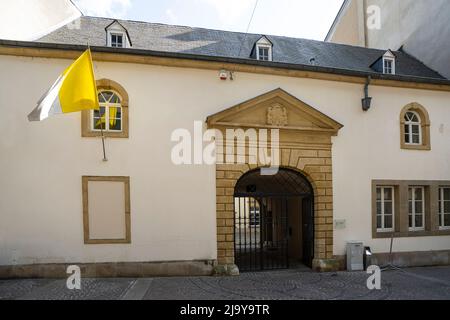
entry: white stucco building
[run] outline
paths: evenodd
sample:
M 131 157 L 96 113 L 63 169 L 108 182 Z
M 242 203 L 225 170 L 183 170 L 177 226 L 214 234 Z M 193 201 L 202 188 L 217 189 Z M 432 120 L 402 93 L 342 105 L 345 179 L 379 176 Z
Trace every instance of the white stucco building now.
M 242 271 L 289 267 L 301 262 L 317 270 L 343 269 L 347 241 L 358 240 L 371 247 L 375 263 L 385 264 L 392 258 L 397 265 L 448 264 L 450 251 L 450 108 L 450 82 L 405 52 L 380 50 L 266 35 L 243 35 L 239 33 L 88 17 L 81 17 L 78 29 L 63 27 L 35 42 L 13 42 L 0 39 L 0 103 L 3 113 L 0 122 L 0 277 L 64 275 L 66 264 L 79 264 L 87 275 L 142 275 L 211 274 L 215 265 L 217 272 L 232 271 L 235 263 Z M 176 164 L 170 159 L 176 142 L 171 139 L 174 130 L 185 129 L 194 135 L 195 121 L 222 131 L 232 128 L 279 130 L 281 168 L 278 175 L 266 177 L 259 174 L 259 166 L 246 157 L 244 164 Z M 85 50 L 87 38 L 91 45 L 104 122 L 97 111 L 52 117 L 44 122 L 28 123 L 27 116 L 37 101 L 64 69 Z M 103 161 L 102 146 L 99 127 L 102 122 L 105 127 L 107 161 Z M 364 111 L 361 103 L 367 82 L 371 106 Z M 388 255 L 392 236 L 394 256 Z

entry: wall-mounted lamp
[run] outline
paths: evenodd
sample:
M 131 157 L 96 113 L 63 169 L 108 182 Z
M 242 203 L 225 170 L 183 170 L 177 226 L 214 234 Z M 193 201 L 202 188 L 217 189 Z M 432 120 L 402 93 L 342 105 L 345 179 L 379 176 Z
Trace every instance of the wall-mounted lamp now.
M 371 105 L 372 97 L 369 97 L 369 93 L 368 91 L 371 79 L 370 75 L 367 79 L 364 89 L 364 93 L 365 95 L 363 99 L 362 100 L 362 107 L 363 111 L 367 111 L 370 109 Z

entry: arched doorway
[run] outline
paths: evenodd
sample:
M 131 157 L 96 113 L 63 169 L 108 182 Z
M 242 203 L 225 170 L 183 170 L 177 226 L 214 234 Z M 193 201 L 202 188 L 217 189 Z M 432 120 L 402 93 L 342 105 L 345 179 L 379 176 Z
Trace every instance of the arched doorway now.
M 239 179 L 234 189 L 234 242 L 235 262 L 241 271 L 249 271 L 283 269 L 302 263 L 311 267 L 314 254 L 314 198 L 313 189 L 307 178 L 297 171 L 281 168 L 276 175 L 261 175 L 260 168 L 248 172 Z

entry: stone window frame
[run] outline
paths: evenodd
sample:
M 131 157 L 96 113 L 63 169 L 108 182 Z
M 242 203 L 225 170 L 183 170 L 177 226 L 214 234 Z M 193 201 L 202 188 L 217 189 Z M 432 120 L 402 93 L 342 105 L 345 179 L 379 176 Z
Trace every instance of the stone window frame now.
M 90 244 L 88 245 L 99 244 L 131 244 L 131 226 L 130 191 L 130 177 L 126 176 L 82 176 L 82 190 L 83 212 L 83 222 L 84 244 Z M 125 198 L 125 239 L 90 239 L 89 232 L 89 207 L 88 184 L 90 181 L 105 182 L 121 182 L 124 184 Z
M 108 138 L 122 138 L 124 139 L 129 138 L 129 97 L 127 91 L 118 83 L 112 80 L 108 79 L 101 79 L 96 81 L 97 87 L 97 91 L 104 91 L 109 90 L 114 92 L 118 94 L 121 99 L 122 117 L 122 131 L 119 132 L 103 131 L 103 135 Z M 101 131 L 96 130 L 92 130 L 92 114 L 91 110 L 83 110 L 81 116 L 81 133 L 82 137 L 101 137 L 102 135 Z
M 430 123 L 429 114 L 425 108 L 417 102 L 412 102 L 414 103 L 410 103 L 403 108 L 400 114 L 400 141 L 401 149 L 410 150 L 416 150 L 431 151 Z M 406 125 L 405 117 L 406 113 L 411 111 L 414 112 L 420 117 L 421 135 L 421 144 L 410 144 L 406 143 L 405 138 L 405 123 Z
M 371 192 L 372 196 L 371 202 L 372 220 L 372 238 L 376 239 L 389 238 L 423 237 L 434 236 L 450 236 L 450 230 L 442 229 L 439 228 L 439 200 L 439 188 L 443 187 L 450 186 L 450 181 L 411 180 L 372 180 L 372 188 Z M 376 191 L 377 187 L 394 187 L 394 232 L 381 232 L 377 230 L 377 224 Z M 409 202 L 408 191 L 410 187 L 424 187 L 425 191 L 425 229 L 420 231 L 409 231 L 409 210 L 408 206 Z

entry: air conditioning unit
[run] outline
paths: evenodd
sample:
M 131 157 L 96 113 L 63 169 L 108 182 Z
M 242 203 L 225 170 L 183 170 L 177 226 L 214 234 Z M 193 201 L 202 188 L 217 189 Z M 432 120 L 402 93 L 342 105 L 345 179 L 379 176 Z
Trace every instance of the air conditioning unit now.
M 347 243 L 347 271 L 363 271 L 364 269 L 364 263 L 363 259 L 364 253 L 364 247 L 362 242 L 360 241 L 350 241 L 348 242 Z

